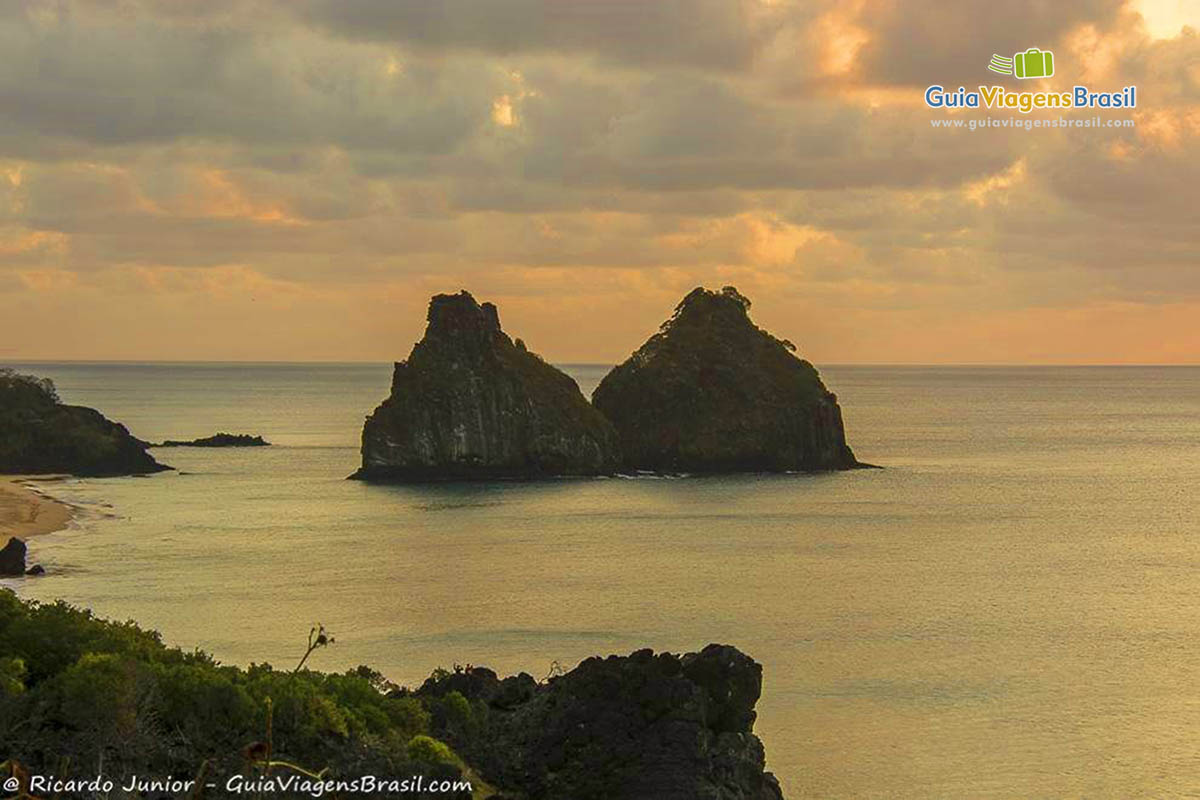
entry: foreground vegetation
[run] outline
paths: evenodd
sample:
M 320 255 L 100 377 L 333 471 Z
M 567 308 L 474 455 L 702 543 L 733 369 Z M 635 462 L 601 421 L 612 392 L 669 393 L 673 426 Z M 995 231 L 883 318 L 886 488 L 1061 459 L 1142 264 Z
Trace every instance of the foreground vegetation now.
M 429 736 L 432 718 L 444 716 L 446 700 L 413 698 L 365 666 L 342 674 L 324 674 L 304 668 L 309 655 L 329 642 L 323 630 L 313 629 L 307 651 L 294 669 L 280 670 L 265 664 L 242 668 L 221 665 L 204 652 L 187 652 L 165 646 L 157 633 L 143 630 L 131 622 L 111 623 L 62 602 L 47 604 L 21 600 L 9 590 L 0 590 L 0 760 L 7 769 L 66 777 L 105 774 L 122 785 L 129 776 L 203 776 L 222 785 L 227 775 L 293 772 L 329 780 L 369 775 L 456 779 L 465 767 L 447 746 Z M 437 797 L 471 797 L 470 792 Z

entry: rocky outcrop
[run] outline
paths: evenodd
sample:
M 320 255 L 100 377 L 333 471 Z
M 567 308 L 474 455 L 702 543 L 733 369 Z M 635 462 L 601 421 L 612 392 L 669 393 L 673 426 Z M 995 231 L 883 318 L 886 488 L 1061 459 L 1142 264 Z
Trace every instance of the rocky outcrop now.
M 617 428 L 625 468 L 661 472 L 705 472 L 833 470 L 860 467 L 846 442 L 838 398 L 826 389 L 813 365 L 794 354 L 794 344 L 774 337 L 753 324 L 748 315 L 750 301 L 730 286 L 718 292 L 697 288 L 685 297 L 669 320 L 627 360 L 613 369 L 594 390 L 593 403 Z
M 271 445 L 261 436 L 245 434 L 232 434 L 220 432 L 212 436 L 188 440 L 168 440 L 153 446 L 160 447 L 208 447 L 212 448 L 231 447 L 263 447 Z
M 487 668 L 474 668 L 429 679 L 417 692 L 418 696 L 446 698 L 452 691 L 463 695 L 471 703 L 470 720 L 448 714 L 439 731 L 489 781 L 505 792 L 535 800 L 622 798 L 628 800 L 782 800 L 782 793 L 774 776 L 766 772 L 763 744 L 752 732 L 762 679 L 762 667 L 734 647 L 712 644 L 700 652 L 680 656 L 643 650 L 627 656 L 589 659 L 573 670 L 539 685 L 527 673 L 501 680 Z
M 11 537 L 5 546 L 0 549 L 0 576 L 8 577 L 13 576 L 20 576 L 26 574 L 26 557 L 27 551 L 26 544 L 21 540 L 15 537 Z
M 585 400 L 574 380 L 527 350 L 520 338 L 514 342 L 502 331 L 495 305 L 478 302 L 465 290 L 455 295 L 436 295 L 429 304 L 427 332 L 406 361 L 395 364 L 390 396 L 367 418 L 362 435 L 362 467 L 353 477 L 374 480 L 422 481 L 593 475 L 611 472 L 616 466 L 615 435 L 610 424 Z
M 21 474 L 67 473 L 82 476 L 108 476 L 153 473 L 171 468 L 160 464 L 146 452 L 148 444 L 132 436 L 124 426 L 109 420 L 92 408 L 60 404 L 52 382 L 0 369 L 0 473 Z

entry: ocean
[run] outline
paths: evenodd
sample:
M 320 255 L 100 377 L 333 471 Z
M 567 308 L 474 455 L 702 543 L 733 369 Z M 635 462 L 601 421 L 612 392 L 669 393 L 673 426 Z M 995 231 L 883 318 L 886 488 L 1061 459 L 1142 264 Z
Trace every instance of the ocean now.
M 96 407 L 143 439 L 190 438 L 222 431 L 261 434 L 277 446 L 257 449 L 162 449 L 153 454 L 179 471 L 142 478 L 71 480 L 48 488 L 85 509 L 72 529 L 30 541 L 32 559 L 48 567 L 46 577 L 9 582 L 22 596 L 75 603 L 159 630 L 167 643 L 208 650 L 225 663 L 295 665 L 312 623 L 323 623 L 337 641 L 309 664 L 328 671 L 369 663 L 397 682 L 416 685 L 435 668 L 469 663 L 541 677 L 591 656 L 639 649 L 693 651 L 712 641 L 735 644 L 765 666 L 757 730 L 788 797 L 1161 797 L 1200 793 L 1200 368 L 1104 367 L 826 367 L 821 374 L 842 403 L 849 440 L 859 458 L 886 468 L 837 474 L 581 480 L 463 485 L 379 486 L 344 480 L 357 466 L 361 421 L 388 392 L 391 365 L 26 363 L 16 368 L 55 379 L 64 401 Z M 607 367 L 566 365 L 587 394 Z

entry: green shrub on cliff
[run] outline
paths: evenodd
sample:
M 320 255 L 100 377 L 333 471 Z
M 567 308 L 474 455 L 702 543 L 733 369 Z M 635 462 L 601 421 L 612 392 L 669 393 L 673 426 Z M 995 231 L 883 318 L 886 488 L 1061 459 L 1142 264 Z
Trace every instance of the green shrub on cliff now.
M 9 590 L 0 590 L 0 762 L 12 760 L 35 772 L 61 774 L 65 762 L 72 772 L 94 775 L 99 766 L 114 780 L 127 775 L 193 775 L 207 761 L 210 775 L 222 776 L 259 769 L 269 747 L 271 759 L 333 778 L 363 775 L 457 777 L 459 762 L 444 744 L 432 749 L 418 738 L 429 732 L 430 715 L 420 700 L 392 691 L 396 688 L 367 667 L 337 675 L 304 670 L 277 670 L 266 664 L 242 668 L 220 665 L 206 654 L 165 647 L 158 635 L 132 624 L 106 621 L 64 603 L 44 604 L 20 600 Z
M 53 382 L 49 379 L 19 374 L 10 369 L 0 369 L 0 397 L 13 404 L 27 407 L 40 406 L 52 406 L 60 401 Z
M 421 734 L 413 737 L 408 744 L 407 751 L 409 757 L 416 761 L 431 763 L 453 764 L 456 760 L 450 748 L 445 744 L 429 736 Z

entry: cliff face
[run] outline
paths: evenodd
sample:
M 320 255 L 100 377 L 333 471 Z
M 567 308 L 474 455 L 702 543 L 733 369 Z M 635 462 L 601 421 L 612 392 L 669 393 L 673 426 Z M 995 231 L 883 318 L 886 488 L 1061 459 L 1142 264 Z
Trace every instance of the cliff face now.
M 425 337 L 414 347 L 407 361 L 396 363 L 389 397 L 367 419 L 362 434 L 362 466 L 354 478 L 411 481 L 591 475 L 611 472 L 616 466 L 615 434 L 610 424 L 585 400 L 575 382 L 502 332 L 495 305 L 478 303 L 465 291 L 455 295 L 437 295 L 431 300 Z
M 730 286 L 716 293 L 699 287 L 684 298 L 669 321 L 626 361 L 613 369 L 596 388 L 592 402 L 617 428 L 626 468 L 659 471 L 716 472 L 850 469 L 859 465 L 846 442 L 841 414 L 835 395 L 826 389 L 813 365 L 793 355 L 794 346 L 756 327 L 748 316 L 749 301 Z
M 125 427 L 106 418 L 95 409 L 60 404 L 51 382 L 0 370 L 0 473 L 25 474 L 66 473 L 83 476 L 109 476 L 151 473 L 171 469 L 160 464 L 146 452 L 148 444 L 133 437 Z
M 714 644 L 685 656 L 641 650 L 625 657 L 589 658 L 572 671 L 539 685 L 527 673 L 501 680 L 488 668 L 474 668 L 426 681 L 417 696 L 438 698 L 457 691 L 473 705 L 467 720 L 434 711 L 435 726 L 482 775 L 503 791 L 532 800 L 638 798 L 668 800 L 783 800 L 776 778 L 765 770 L 764 746 L 752 731 L 762 678 L 762 666 L 733 647 Z

